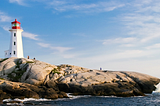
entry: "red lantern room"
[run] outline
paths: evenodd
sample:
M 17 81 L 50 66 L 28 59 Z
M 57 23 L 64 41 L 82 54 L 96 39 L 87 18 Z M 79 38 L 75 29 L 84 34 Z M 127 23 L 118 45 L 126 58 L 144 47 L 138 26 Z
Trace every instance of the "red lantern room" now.
M 20 25 L 21 23 L 17 21 L 17 20 L 16 18 L 14 22 L 11 22 L 12 26 L 12 29 L 20 29 Z

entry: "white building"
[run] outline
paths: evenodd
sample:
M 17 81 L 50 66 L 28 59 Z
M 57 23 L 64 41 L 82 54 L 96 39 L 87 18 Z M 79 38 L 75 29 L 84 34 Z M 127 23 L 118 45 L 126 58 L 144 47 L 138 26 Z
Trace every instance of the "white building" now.
M 11 22 L 12 26 L 11 25 L 12 29 L 8 30 L 11 32 L 10 47 L 9 50 L 5 51 L 5 58 L 15 57 L 19 58 L 23 58 L 24 57 L 23 54 L 23 48 L 22 39 L 22 35 L 21 34 L 23 30 L 22 30 L 20 25 L 21 23 L 17 21 L 17 20 L 16 18 L 14 22 Z

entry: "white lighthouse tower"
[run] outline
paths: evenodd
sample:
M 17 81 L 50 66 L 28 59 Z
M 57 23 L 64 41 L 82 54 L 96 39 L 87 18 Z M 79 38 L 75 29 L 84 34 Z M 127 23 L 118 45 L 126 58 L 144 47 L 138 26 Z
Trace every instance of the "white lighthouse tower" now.
M 12 26 L 11 25 L 12 29 L 8 30 L 11 32 L 10 47 L 9 50 L 5 51 L 5 57 L 8 58 L 12 57 L 23 58 L 24 57 L 23 54 L 23 50 L 22 37 L 21 32 L 24 30 L 22 30 L 20 25 L 21 23 L 17 21 L 17 20 L 16 18 L 14 22 L 11 22 Z

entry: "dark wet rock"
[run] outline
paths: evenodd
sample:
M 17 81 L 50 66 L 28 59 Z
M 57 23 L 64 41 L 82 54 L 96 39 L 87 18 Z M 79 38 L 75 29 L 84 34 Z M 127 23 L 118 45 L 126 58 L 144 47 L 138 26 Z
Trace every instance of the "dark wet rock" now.
M 11 98 L 11 95 L 6 93 L 7 92 L 3 92 L 1 89 L 0 91 L 0 100 Z
M 18 98 L 24 99 L 25 98 L 38 98 L 36 99 L 40 98 L 55 99 L 56 99 L 60 96 L 58 96 L 60 91 L 56 91 L 52 88 L 49 88 L 45 86 L 37 86 L 29 84 L 23 83 L 13 82 L 4 80 L 0 80 L 0 100 L 11 98 L 11 99 Z M 61 95 L 62 99 L 64 97 L 66 97 L 66 96 L 65 92 L 61 93 L 62 97 Z
M 67 94 L 66 93 L 61 91 L 62 92 L 58 92 L 58 98 L 68 98 Z
M 45 85 L 46 86 L 50 88 L 52 88 L 56 91 L 59 91 L 59 89 L 56 82 L 54 82 L 56 81 L 52 79 L 48 81 L 47 81 Z
M 79 95 L 94 95 L 98 96 L 102 95 L 109 96 L 111 95 L 123 97 L 138 96 L 144 96 L 146 92 L 145 93 L 142 89 L 141 91 L 142 87 L 144 90 L 146 86 L 140 86 L 136 83 L 132 84 L 127 82 L 120 82 L 116 83 L 107 83 L 94 85 L 86 86 L 88 87 L 84 86 L 71 84 L 62 83 L 58 84 L 60 90 L 65 91 L 63 92 L 68 92 L 73 93 Z M 156 88 L 153 87 L 147 90 L 152 91 Z M 152 85 L 153 86 L 155 83 L 152 84 Z
M 44 95 L 44 98 L 51 99 L 58 99 L 58 94 L 51 94 L 47 95 Z

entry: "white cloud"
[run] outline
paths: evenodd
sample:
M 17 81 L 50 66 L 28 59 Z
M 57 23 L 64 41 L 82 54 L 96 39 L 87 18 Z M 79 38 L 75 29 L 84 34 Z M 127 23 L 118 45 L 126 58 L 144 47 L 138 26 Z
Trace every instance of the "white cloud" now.
M 2 12 L 1 10 L 0 13 L 0 22 L 10 22 L 12 18 L 9 16 L 5 14 L 7 13 Z
M 143 1 L 145 0 L 141 1 L 137 0 L 134 2 L 135 9 L 136 8 L 138 9 L 135 11 L 140 12 L 160 12 L 159 8 L 160 8 L 159 6 L 160 2 L 159 0 L 147 0 Z
M 66 47 L 56 47 L 49 45 L 51 44 L 43 43 L 37 43 L 38 45 L 42 47 L 51 49 L 52 50 L 58 51 L 58 53 L 63 53 L 69 50 L 73 49 L 74 48 Z
M 142 39 L 141 42 L 145 42 L 149 41 L 153 39 L 160 38 L 160 34 L 158 34 L 152 33 L 156 35 L 152 35 L 152 34 L 149 36 Z
M 135 44 L 122 44 L 119 46 L 124 47 L 135 47 L 137 45 Z M 136 43 L 136 42 L 135 41 L 135 43 Z
M 123 51 L 117 51 L 119 52 L 113 51 L 110 53 L 102 54 L 95 56 L 86 56 L 88 57 L 79 58 L 79 61 L 83 62 L 81 63 L 82 65 L 84 61 L 86 61 L 90 64 L 86 64 L 89 66 L 90 65 L 93 67 L 97 66 L 102 67 L 110 67 L 109 65 L 111 62 L 113 66 L 116 66 L 113 68 L 117 68 L 115 67 L 119 64 L 117 63 L 121 64 L 121 62 L 123 62 L 133 60 L 141 61 L 142 58 L 142 61 L 144 57 L 145 58 L 152 56 L 155 52 L 151 51 L 141 50 L 123 50 L 125 51 L 121 50 Z M 115 64 L 116 63 L 118 64 Z
M 160 10 L 160 6 L 159 8 L 160 1 L 156 0 L 155 1 L 151 0 L 147 0 L 143 1 L 135 0 L 133 3 L 132 1 L 129 8 L 133 11 L 132 12 L 124 14 L 123 14 L 120 16 L 124 25 L 126 26 L 125 30 L 128 31 L 128 35 L 134 36 L 138 39 L 141 44 L 145 43 L 152 42 L 157 39 L 160 38 L 160 29 L 159 31 L 160 25 L 160 14 L 159 16 Z
M 127 50 L 119 53 L 113 54 L 109 56 L 111 60 L 114 59 L 127 59 L 141 57 L 147 55 L 148 55 L 145 51 L 139 50 Z
M 114 1 L 110 2 L 99 2 L 99 1 L 94 3 L 86 4 L 75 3 L 77 2 L 75 0 L 74 2 L 69 0 L 69 1 L 64 0 L 60 1 L 56 0 L 54 0 L 51 2 L 47 4 L 56 11 L 62 12 L 67 11 L 76 11 L 84 13 L 94 13 L 105 12 L 112 11 L 118 8 L 123 7 L 126 5 L 122 3 L 112 2 Z
M 9 31 L 9 27 L 8 26 L 4 26 L 2 27 L 5 31 Z
M 65 52 L 66 51 L 73 49 L 69 47 L 51 47 L 52 50 L 57 50 L 61 53 Z
M 38 43 L 39 46 L 46 48 L 50 48 L 51 45 L 50 44 L 42 43 Z
M 26 6 L 26 3 L 25 5 L 24 0 L 9 0 L 10 3 L 18 3 L 19 5 Z
M 39 40 L 39 39 L 38 37 L 37 39 L 38 35 L 27 32 L 22 32 L 22 36 L 33 40 Z M 2 27 L 5 31 L 9 31 L 9 27 L 7 26 L 2 26 Z
M 156 48 L 160 49 L 160 43 L 159 43 L 146 47 L 146 49 L 158 49 Z
M 127 37 L 125 38 L 117 38 L 113 39 L 103 40 L 103 44 L 105 45 L 114 44 L 123 44 L 121 46 L 129 47 L 134 46 L 134 43 L 136 43 L 138 39 L 134 37 Z
M 54 0 L 48 3 L 51 5 L 57 6 L 65 4 L 68 2 L 61 0 L 62 1 Z
M 105 59 L 110 60 L 114 60 L 125 59 L 129 59 L 134 58 L 141 57 L 151 54 L 146 52 L 147 51 L 137 50 L 125 50 L 127 51 L 123 51 L 118 53 L 111 54 L 106 56 L 107 58 Z
M 37 37 L 38 37 L 38 35 L 27 32 L 22 32 L 22 36 L 25 37 L 30 38 L 28 39 L 39 40 Z

